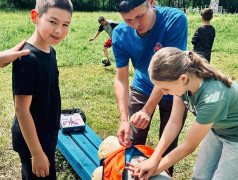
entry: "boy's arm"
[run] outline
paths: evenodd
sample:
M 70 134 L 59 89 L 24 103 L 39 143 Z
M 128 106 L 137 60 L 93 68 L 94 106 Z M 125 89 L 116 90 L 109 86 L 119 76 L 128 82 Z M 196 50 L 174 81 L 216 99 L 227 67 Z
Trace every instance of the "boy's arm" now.
M 94 36 L 94 37 L 89 39 L 89 42 L 93 41 L 100 33 L 98 30 L 97 32 Z
M 199 38 L 198 29 L 197 29 L 191 41 L 193 45 L 196 45 Z
M 32 99 L 32 95 L 15 95 L 15 107 L 16 115 L 18 119 L 19 125 L 25 141 L 30 151 L 32 158 L 32 169 L 33 173 L 37 175 L 37 177 L 44 177 L 49 175 L 49 167 L 50 165 L 48 159 L 43 150 L 39 141 L 34 122 L 32 116 L 30 112 L 30 107 Z

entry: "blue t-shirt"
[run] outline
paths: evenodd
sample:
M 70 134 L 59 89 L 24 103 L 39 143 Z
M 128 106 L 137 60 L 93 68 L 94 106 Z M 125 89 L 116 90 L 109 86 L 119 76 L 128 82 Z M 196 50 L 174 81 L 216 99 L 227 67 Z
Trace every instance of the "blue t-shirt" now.
M 182 50 L 186 50 L 187 42 L 187 19 L 184 13 L 178 9 L 166 7 L 154 7 L 157 11 L 156 17 L 156 21 L 153 27 L 149 32 L 148 36 L 142 38 L 138 36 L 136 30 L 128 26 L 124 21 L 115 28 L 113 32 L 112 41 L 113 52 L 115 57 L 116 67 L 121 68 L 127 66 L 131 57 L 132 64 L 136 70 L 132 84 L 132 86 L 141 92 L 147 95 L 150 95 L 154 86 L 150 80 L 148 73 L 148 69 L 151 59 L 155 52 L 164 47 L 176 47 Z M 172 95 L 163 96 L 163 99 L 172 99 Z

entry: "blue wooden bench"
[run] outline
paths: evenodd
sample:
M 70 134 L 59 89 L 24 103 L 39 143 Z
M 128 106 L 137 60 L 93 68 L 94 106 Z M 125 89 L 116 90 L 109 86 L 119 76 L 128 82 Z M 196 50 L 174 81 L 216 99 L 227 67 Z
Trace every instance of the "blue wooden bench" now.
M 86 125 L 85 131 L 81 132 L 73 132 L 65 134 L 62 133 L 60 129 L 59 134 L 57 146 L 57 147 L 64 156 L 68 161 L 80 177 L 84 180 L 91 180 L 92 175 L 95 169 L 99 166 L 98 151 L 99 145 L 103 142 L 100 138 L 90 127 Z

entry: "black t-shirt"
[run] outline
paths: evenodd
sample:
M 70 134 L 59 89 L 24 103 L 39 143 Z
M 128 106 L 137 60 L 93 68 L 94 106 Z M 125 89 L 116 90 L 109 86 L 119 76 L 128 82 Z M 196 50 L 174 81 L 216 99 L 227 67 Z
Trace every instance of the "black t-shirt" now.
M 211 54 L 211 52 L 215 36 L 215 28 L 211 25 L 204 25 L 200 27 L 196 30 L 196 31 L 192 39 L 192 43 L 194 46 L 194 51 L 200 54 L 204 57 L 210 62 Z
M 52 140 L 57 141 L 58 132 L 60 125 L 61 101 L 59 87 L 59 80 L 58 82 L 59 74 L 56 58 L 56 53 L 52 46 L 50 49 L 50 53 L 46 53 L 36 48 L 32 44 L 26 43 L 23 49 L 30 49 L 31 53 L 28 55 L 20 58 L 13 62 L 12 80 L 13 82 L 13 95 L 32 95 L 32 101 L 30 107 L 30 112 L 33 118 L 39 139 L 43 138 L 44 140 L 48 135 Z M 14 119 L 13 130 L 19 127 L 16 115 Z
M 112 40 L 112 35 L 113 29 L 120 23 L 111 20 L 107 20 L 107 24 L 103 25 L 105 26 L 100 25 L 98 31 L 98 32 L 102 32 L 104 29 L 108 34 L 109 36 Z
M 107 23 L 111 26 L 112 30 L 120 23 L 110 20 L 107 20 Z M 98 29 L 99 32 L 102 32 L 104 29 L 102 25 L 100 25 Z

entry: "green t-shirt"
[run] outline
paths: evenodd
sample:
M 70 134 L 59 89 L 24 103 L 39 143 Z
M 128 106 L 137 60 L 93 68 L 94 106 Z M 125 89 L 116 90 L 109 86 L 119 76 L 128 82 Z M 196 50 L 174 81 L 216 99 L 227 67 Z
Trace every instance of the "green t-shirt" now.
M 182 98 L 185 104 L 188 108 L 196 117 L 196 121 L 200 124 L 204 124 L 215 123 L 212 127 L 213 132 L 214 132 L 219 136 L 229 141 L 238 142 L 238 84 L 234 82 L 230 88 L 225 85 L 222 81 L 211 79 L 204 79 L 204 80 L 201 86 L 198 90 L 193 96 L 189 96 L 188 93 L 182 94 Z

